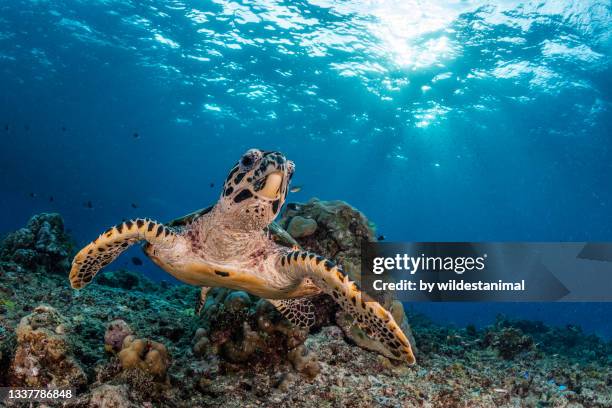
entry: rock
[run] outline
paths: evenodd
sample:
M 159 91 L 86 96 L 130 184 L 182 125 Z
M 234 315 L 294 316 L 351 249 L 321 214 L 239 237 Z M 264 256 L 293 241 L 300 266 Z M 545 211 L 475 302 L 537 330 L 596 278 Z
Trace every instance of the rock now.
M 86 375 L 72 355 L 71 347 L 66 332 L 67 322 L 53 307 L 41 305 L 34 309 L 33 313 L 23 318 L 16 330 L 17 340 L 17 348 L 10 367 L 9 382 L 11 386 L 34 387 L 66 387 L 77 388 L 87 383 Z
M 311 235 L 316 231 L 317 227 L 317 222 L 311 218 L 307 218 L 300 216 L 295 216 L 290 219 L 287 229 L 287 231 L 293 238 L 302 238 Z

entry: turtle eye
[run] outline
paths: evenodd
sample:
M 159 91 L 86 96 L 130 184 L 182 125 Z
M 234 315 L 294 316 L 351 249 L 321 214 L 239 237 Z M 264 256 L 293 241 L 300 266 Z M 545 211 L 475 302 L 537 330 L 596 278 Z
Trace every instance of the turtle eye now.
M 242 170 L 247 170 L 251 169 L 256 162 L 260 159 L 261 159 L 262 155 L 261 151 L 257 149 L 251 149 L 245 153 L 242 157 L 240 161 L 240 166 Z

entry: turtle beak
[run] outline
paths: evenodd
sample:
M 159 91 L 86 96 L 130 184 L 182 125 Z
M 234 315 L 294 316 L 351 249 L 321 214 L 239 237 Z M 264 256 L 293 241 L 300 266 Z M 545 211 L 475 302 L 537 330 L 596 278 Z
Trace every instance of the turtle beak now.
M 273 199 L 277 198 L 281 186 L 283 181 L 283 172 L 274 172 L 269 174 L 266 178 L 265 185 L 263 189 L 258 193 L 266 198 Z

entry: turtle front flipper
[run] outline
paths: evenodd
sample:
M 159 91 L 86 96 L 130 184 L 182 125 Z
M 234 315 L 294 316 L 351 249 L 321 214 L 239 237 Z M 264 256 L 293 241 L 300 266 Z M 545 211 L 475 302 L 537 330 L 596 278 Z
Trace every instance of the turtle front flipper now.
M 389 351 L 389 357 L 406 361 L 411 365 L 416 361 L 408 339 L 394 319 L 390 312 L 385 309 L 378 303 L 362 292 L 356 283 L 350 280 L 340 267 L 333 262 L 315 254 L 306 251 L 294 250 L 281 256 L 278 267 L 289 275 L 293 275 L 297 278 L 308 277 L 327 294 L 331 295 L 334 299 L 345 311 L 353 316 L 356 322 L 369 336 L 383 344 Z
M 172 244 L 178 237 L 175 233 L 162 224 L 149 219 L 134 219 L 122 223 L 109 229 L 80 251 L 73 260 L 69 277 L 71 285 L 74 289 L 79 289 L 89 284 L 98 271 L 110 263 L 131 245 L 141 240 L 145 240 L 152 244 Z

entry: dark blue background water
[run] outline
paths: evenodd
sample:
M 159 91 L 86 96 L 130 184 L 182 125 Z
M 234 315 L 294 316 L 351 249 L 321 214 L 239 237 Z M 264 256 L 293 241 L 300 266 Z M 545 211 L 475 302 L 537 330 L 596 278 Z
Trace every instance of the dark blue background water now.
M 611 7 L 609 1 L 547 1 L 527 3 L 516 1 L 281 1 L 10 1 L 0 1 L 0 233 L 21 227 L 33 212 L 59 211 L 80 244 L 123 218 L 146 216 L 167 220 L 213 203 L 227 170 L 248 147 L 282 150 L 298 165 L 294 183 L 305 187 L 290 199 L 343 199 L 362 210 L 389 240 L 413 241 L 478 240 L 569 241 L 612 240 Z M 607 317 L 612 307 L 604 304 L 528 305 L 416 305 L 443 321 L 487 323 L 500 310 L 561 324 L 573 322 L 602 333 L 612 333 Z M 165 276 L 146 263 L 142 268 L 156 278 Z M 115 266 L 128 266 L 129 256 L 123 256 Z

